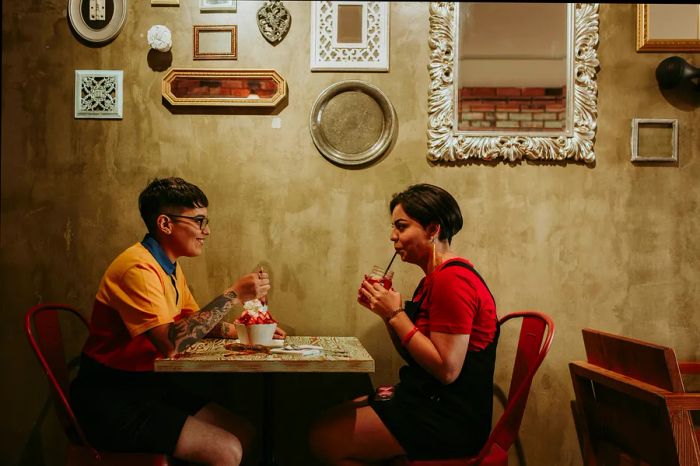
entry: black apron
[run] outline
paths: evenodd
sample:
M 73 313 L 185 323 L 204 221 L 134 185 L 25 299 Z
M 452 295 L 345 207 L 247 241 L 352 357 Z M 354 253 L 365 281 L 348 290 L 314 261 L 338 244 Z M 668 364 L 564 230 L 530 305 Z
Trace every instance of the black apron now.
M 496 355 L 496 349 L 500 331 L 498 324 L 493 341 L 480 351 L 468 351 L 461 372 L 455 381 L 448 385 L 443 385 L 417 363 L 406 349 L 399 347 L 399 353 L 408 364 L 399 370 L 400 381 L 395 387 L 393 397 L 387 401 L 371 400 L 371 405 L 412 459 L 435 459 L 477 454 L 490 435 L 493 404 L 493 377 Z M 405 309 L 408 316 L 414 324 L 424 299 L 432 290 L 425 290 L 419 301 L 406 301 Z M 484 285 L 490 293 L 487 285 L 475 269 L 465 262 L 457 260 L 445 264 L 443 268 L 458 266 L 470 270 Z M 413 300 L 424 284 L 424 278 L 414 292 Z

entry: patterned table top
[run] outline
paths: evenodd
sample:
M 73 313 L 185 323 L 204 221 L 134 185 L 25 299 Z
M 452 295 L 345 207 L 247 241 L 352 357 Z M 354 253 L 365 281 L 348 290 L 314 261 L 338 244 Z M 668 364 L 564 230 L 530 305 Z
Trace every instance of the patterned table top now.
M 225 348 L 236 342 L 230 339 L 204 339 L 191 346 L 187 352 L 179 354 L 171 358 L 158 359 L 155 363 L 155 372 L 353 372 L 370 373 L 374 372 L 374 360 L 356 337 L 330 337 L 288 336 L 285 341 L 285 345 L 299 345 L 308 344 L 321 346 L 323 350 L 321 354 L 304 356 L 291 354 L 279 354 L 260 352 L 248 354 L 244 351 L 237 351 Z

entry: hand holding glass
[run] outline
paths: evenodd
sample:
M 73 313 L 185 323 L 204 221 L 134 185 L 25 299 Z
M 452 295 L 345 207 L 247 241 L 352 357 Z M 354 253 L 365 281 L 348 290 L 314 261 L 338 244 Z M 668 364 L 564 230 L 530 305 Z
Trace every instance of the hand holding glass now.
M 384 274 L 384 269 L 380 267 L 375 265 L 372 269 L 370 273 L 364 275 L 364 279 L 371 284 L 380 283 L 384 288 L 388 290 L 392 288 L 392 281 L 394 272 L 390 271 Z M 362 292 L 362 285 L 358 290 L 358 302 L 366 306 L 370 305 L 367 299 Z

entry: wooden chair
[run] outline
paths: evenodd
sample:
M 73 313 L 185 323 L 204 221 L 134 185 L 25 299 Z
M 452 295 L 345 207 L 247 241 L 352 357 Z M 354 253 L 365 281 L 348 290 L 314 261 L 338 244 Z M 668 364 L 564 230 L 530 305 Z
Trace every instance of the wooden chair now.
M 508 451 L 515 441 L 520 427 L 533 378 L 549 350 L 554 334 L 554 324 L 550 317 L 543 313 L 535 311 L 519 311 L 507 315 L 501 318 L 499 322 L 501 326 L 506 322 L 513 319 L 521 319 L 520 334 L 513 369 L 507 403 L 499 420 L 493 429 L 486 443 L 477 456 L 465 458 L 430 460 L 412 460 L 402 459 L 391 464 L 403 464 L 409 466 L 508 466 Z
M 25 330 L 29 341 L 48 379 L 55 408 L 69 440 L 66 452 L 66 465 L 75 466 L 89 465 L 94 466 L 115 466 L 119 465 L 140 466 L 167 466 L 172 464 L 166 455 L 147 453 L 131 453 L 109 452 L 95 449 L 88 441 L 75 416 L 70 404 L 68 387 L 69 383 L 69 370 L 66 361 L 59 318 L 59 314 L 77 319 L 87 328 L 87 321 L 78 311 L 64 304 L 40 304 L 29 309 L 25 316 Z
M 699 432 L 694 430 L 690 410 L 700 410 L 700 394 L 686 393 L 674 351 L 670 348 L 590 329 L 583 329 L 583 337 L 588 361 L 570 362 L 569 367 L 575 393 L 575 417 L 580 440 L 583 459 L 586 466 L 700 466 Z M 682 367 L 690 373 L 697 373 L 699 366 L 695 363 L 684 363 Z

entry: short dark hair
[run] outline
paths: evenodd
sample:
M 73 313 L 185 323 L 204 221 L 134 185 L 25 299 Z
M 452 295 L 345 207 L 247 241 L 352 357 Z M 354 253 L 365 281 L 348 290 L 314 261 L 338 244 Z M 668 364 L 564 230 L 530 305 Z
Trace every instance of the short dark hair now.
M 390 213 L 394 211 L 396 206 L 400 205 L 409 216 L 419 222 L 425 228 L 432 223 L 440 225 L 439 240 L 446 240 L 450 243 L 453 236 L 460 231 L 463 225 L 463 220 L 460 208 L 454 197 L 445 190 L 437 186 L 429 184 L 416 184 L 409 187 L 402 192 L 393 195 L 390 204 Z
M 202 190 L 198 187 L 178 177 L 171 177 L 169 178 L 154 178 L 142 192 L 139 196 L 139 210 L 142 218 L 150 233 L 156 232 L 156 219 L 164 210 L 171 209 L 177 210 L 177 214 L 184 208 L 208 207 L 208 199 Z

